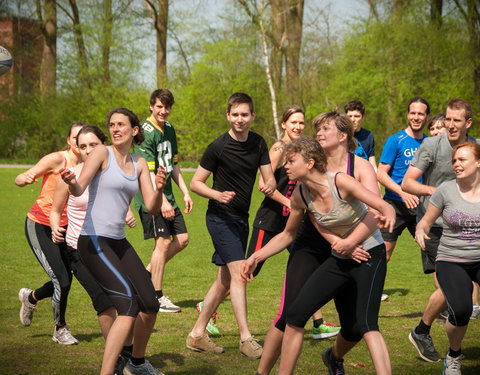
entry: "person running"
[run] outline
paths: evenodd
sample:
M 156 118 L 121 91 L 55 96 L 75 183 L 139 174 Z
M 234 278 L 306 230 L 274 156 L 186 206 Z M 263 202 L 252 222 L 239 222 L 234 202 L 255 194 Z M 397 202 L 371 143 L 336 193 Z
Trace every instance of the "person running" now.
M 88 187 L 80 197 L 71 196 L 68 191 L 68 185 L 59 179 L 53 197 L 52 207 L 50 215 L 50 225 L 52 229 L 52 239 L 55 244 L 66 242 L 66 250 L 65 255 L 66 261 L 73 274 L 84 288 L 88 294 L 96 311 L 101 332 L 105 339 L 116 317 L 116 312 L 113 304 L 81 261 L 77 249 L 77 243 L 85 217 L 89 198 Z M 95 147 L 106 143 L 107 138 L 97 126 L 85 125 L 77 135 L 77 148 L 82 162 L 74 167 L 74 172 L 79 176 L 86 158 Z M 116 365 L 115 374 L 121 375 L 124 367 L 125 358 L 130 357 L 132 349 L 130 345 L 122 350 L 123 357 L 118 360 Z M 66 206 L 68 225 L 66 230 L 60 225 L 61 217 Z M 126 224 L 131 227 L 136 226 L 135 216 L 127 215 Z
M 357 100 L 352 100 L 345 104 L 344 109 L 346 115 L 352 122 L 354 129 L 354 136 L 358 144 L 355 154 L 369 161 L 374 169 L 377 172 L 377 165 L 375 155 L 375 149 L 374 136 L 372 132 L 362 127 L 362 125 L 365 115 L 365 107 L 361 101 Z
M 472 124 L 472 110 L 470 104 L 462 99 L 453 99 L 448 104 L 445 117 L 447 132 L 434 137 L 427 138 L 418 149 L 406 173 L 401 186 L 404 191 L 420 196 L 420 203 L 417 209 L 417 218 L 419 222 L 427 208 L 430 197 L 441 183 L 455 178 L 455 173 L 451 165 L 452 148 L 458 144 L 466 142 L 480 142 L 466 133 Z M 435 349 L 430 333 L 431 326 L 436 318 L 446 307 L 445 299 L 436 281 L 435 268 L 435 261 L 440 238 L 442 234 L 442 221 L 440 216 L 432 226 L 429 233 L 430 239 L 425 241 L 425 250 L 421 254 L 424 274 L 433 274 L 436 289 L 430 297 L 419 324 L 413 328 L 409 335 L 409 340 L 417 350 L 421 358 L 430 362 L 440 361 L 441 357 Z M 423 176 L 423 184 L 417 180 Z
M 263 353 L 256 374 L 265 375 L 270 373 L 280 354 L 286 323 L 286 313 L 309 276 L 328 258 L 331 252 L 331 244 L 322 237 L 312 223 L 308 215 L 305 215 L 302 225 L 291 247 L 284 282 L 278 314 L 270 326 L 265 340 Z M 374 169 L 368 161 L 353 154 L 358 145 L 354 137 L 353 125 L 347 116 L 334 112 L 321 113 L 313 119 L 312 124 L 316 132 L 317 140 L 324 150 L 327 158 L 327 169 L 332 172 L 344 172 L 355 178 L 370 190 L 380 197 L 379 189 Z M 323 323 L 323 319 L 318 319 L 313 323 L 319 325 Z
M 206 224 L 214 246 L 215 251 L 211 261 L 218 266 L 217 278 L 212 284 L 203 301 L 203 307 L 195 324 L 186 339 L 186 347 L 195 351 L 222 353 L 225 348 L 215 345 L 206 332 L 206 327 L 212 315 L 229 291 L 234 314 L 240 333 L 240 352 L 249 358 L 259 358 L 262 354 L 262 347 L 252 335 L 248 327 L 246 299 L 246 285 L 240 276 L 240 268 L 245 256 L 248 237 L 248 212 L 257 172 L 259 168 L 264 183 L 258 189 L 266 195 L 273 194 L 276 185 L 270 162 L 267 145 L 263 138 L 248 130 L 255 117 L 253 102 L 250 96 L 244 93 L 236 92 L 228 100 L 226 116 L 231 128 L 228 132 L 220 136 L 208 146 L 191 181 L 190 189 L 209 200 L 206 216 Z M 213 173 L 213 184 L 210 188 L 205 182 Z
M 415 153 L 427 136 L 423 132 L 430 110 L 429 104 L 424 98 L 418 97 L 414 97 L 408 102 L 407 109 L 407 116 L 408 126 L 404 129 L 388 138 L 384 146 L 377 172 L 377 176 L 378 180 L 385 188 L 384 200 L 393 206 L 396 212 L 396 218 L 395 227 L 392 233 L 382 229 L 382 235 L 385 242 L 387 263 L 390 260 L 398 238 L 402 233 L 404 229 L 408 229 L 413 238 L 415 233 L 416 223 L 416 208 L 419 202 L 419 198 L 415 195 L 410 194 L 403 191 L 400 185 Z
M 427 127 L 429 131 L 429 132 L 432 137 L 443 133 L 447 131 L 445 124 L 445 116 L 442 114 L 438 114 L 434 116 L 433 116 L 428 120 Z
M 480 145 L 473 143 L 463 143 L 455 146 L 452 153 L 452 164 L 456 179 L 444 182 L 438 186 L 430 198 L 427 210 L 417 226 L 415 239 L 423 251 L 426 247 L 425 241 L 430 239 L 428 233 L 438 217 L 442 216 L 442 234 L 438 248 L 435 264 L 437 279 L 447 303 L 449 313 L 445 328 L 449 341 L 450 347 L 444 361 L 443 375 L 461 375 L 461 361 L 464 357 L 462 353 L 461 346 L 473 310 L 471 301 L 472 289 L 472 282 L 480 282 Z
M 293 240 L 302 220 L 306 209 L 312 217 L 316 227 L 333 245 L 348 244 L 348 250 L 338 253 L 334 250 L 324 263 L 313 272 L 300 291 L 287 313 L 287 325 L 282 347 L 279 374 L 292 374 L 301 351 L 305 325 L 311 315 L 334 297 L 337 296 L 337 307 L 342 327 L 333 347 L 324 352 L 323 358 L 331 373 L 337 374 L 337 362 L 363 337 L 370 351 L 377 374 L 391 374 L 391 367 L 387 348 L 378 327 L 378 316 L 382 291 L 386 272 L 385 249 L 380 231 L 375 227 L 368 226 L 364 232 L 362 240 L 352 238 L 352 230 L 358 226 L 365 226 L 364 220 L 368 213 L 367 205 L 376 209 L 383 216 L 381 225 L 392 230 L 395 219 L 394 209 L 376 194 L 362 186 L 356 179 L 343 173 L 326 171 L 327 159 L 321 146 L 314 139 L 299 139 L 287 146 L 287 161 L 286 166 L 288 177 L 299 182 L 291 201 L 291 214 L 284 231 L 275 237 L 261 250 L 245 261 L 242 273 L 249 279 L 257 262 L 277 253 Z
M 52 302 L 53 315 L 55 326 L 52 340 L 63 345 L 73 345 L 78 344 L 78 340 L 72 335 L 66 323 L 65 315 L 67 306 L 67 301 L 72 279 L 71 271 L 68 266 L 65 258 L 66 248 L 64 243 L 57 244 L 52 241 L 52 231 L 49 220 L 55 187 L 60 177 L 60 170 L 73 167 L 78 164 L 80 160 L 76 146 L 76 138 L 79 131 L 85 124 L 81 122 L 74 122 L 70 126 L 67 138 L 67 150 L 54 152 L 45 156 L 32 167 L 15 178 L 15 184 L 20 187 L 33 184 L 42 176 L 42 184 L 40 194 L 27 214 L 25 225 L 25 234 L 28 242 L 35 256 L 51 280 L 35 290 L 27 288 L 21 288 L 18 295 L 21 305 L 19 316 L 21 324 L 25 326 L 30 326 L 38 301 L 50 297 Z M 67 216 L 65 210 L 61 214 L 60 226 L 67 227 Z
M 163 292 L 163 283 L 165 264 L 188 245 L 188 234 L 183 216 L 175 200 L 172 189 L 172 178 L 179 187 L 183 194 L 186 214 L 190 213 L 193 207 L 193 203 L 178 164 L 178 151 L 176 134 L 174 128 L 167 120 L 174 103 L 173 94 L 167 89 L 162 88 L 153 91 L 150 97 L 150 110 L 151 114 L 142 125 L 145 140 L 140 144 L 134 146 L 134 153 L 144 157 L 147 162 L 153 181 L 157 168 L 161 166 L 167 171 L 167 178 L 160 215 L 151 215 L 145 207 L 141 194 L 136 195 L 134 201 L 134 207 L 138 210 L 144 232 L 144 239 L 154 238 L 155 243 L 150 262 L 146 269 L 152 274 L 152 280 L 160 305 L 160 312 L 180 312 L 181 308 L 172 302 Z
M 128 361 L 124 370 L 125 375 L 143 374 L 154 375 L 162 374 L 145 358 L 145 350 L 155 322 L 159 304 L 150 277 L 138 255 L 125 237 L 125 221 L 130 202 L 140 188 L 146 206 L 152 214 L 157 214 L 160 210 L 166 173 L 163 167 L 159 167 L 155 179 L 155 189 L 152 183 L 148 166 L 144 158 L 130 153 L 130 149 L 133 143 L 138 144 L 143 141 L 143 133 L 137 116 L 127 108 L 114 108 L 106 118 L 113 146 L 97 145 L 87 158 L 79 176 L 69 169 L 62 170 L 62 178 L 69 186 L 69 192 L 77 198 L 89 187 L 89 198 L 86 215 L 77 246 L 82 261 L 115 306 L 118 315 L 110 330 L 106 340 L 101 371 L 101 375 L 112 374 L 121 351 L 131 331 L 134 331 L 132 356 Z

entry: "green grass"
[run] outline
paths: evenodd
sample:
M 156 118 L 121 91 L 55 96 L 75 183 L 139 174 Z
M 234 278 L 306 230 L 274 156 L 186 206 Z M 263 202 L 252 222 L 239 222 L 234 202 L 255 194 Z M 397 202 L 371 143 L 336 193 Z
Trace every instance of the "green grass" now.
M 33 374 L 38 375 L 57 374 L 82 375 L 99 373 L 103 345 L 94 310 L 86 293 L 75 279 L 69 298 L 67 321 L 73 333 L 81 341 L 78 346 L 64 347 L 51 341 L 53 323 L 50 303 L 46 300 L 39 303 L 32 325 L 28 327 L 21 326 L 18 317 L 19 303 L 16 296 L 21 287 L 38 287 L 48 279 L 27 245 L 23 229 L 25 215 L 38 194 L 39 184 L 20 189 L 12 183 L 20 169 L 0 169 L 0 252 L 2 260 L 0 264 L 1 289 L 0 298 L 0 374 Z M 184 310 L 179 314 L 159 314 L 147 353 L 150 360 L 167 375 L 219 375 L 254 374 L 258 361 L 245 358 L 238 351 L 238 333 L 229 300 L 219 307 L 219 324 L 223 336 L 215 341 L 226 348 L 225 354 L 213 355 L 192 352 L 185 348 L 185 339 L 197 316 L 194 304 L 202 299 L 216 274 L 216 267 L 210 263 L 212 247 L 204 222 L 207 200 L 194 195 L 194 211 L 186 219 L 190 235 L 190 245 L 167 265 L 164 290 Z M 428 363 L 421 360 L 407 338 L 410 329 L 417 324 L 433 286 L 431 277 L 422 274 L 419 249 L 406 233 L 399 241 L 388 270 L 385 291 L 391 297 L 381 305 L 380 324 L 389 348 L 394 374 L 441 374 L 442 363 Z M 281 254 L 268 261 L 257 279 L 248 285 L 249 321 L 253 333 L 263 341 L 267 329 L 277 312 L 287 254 Z M 296 374 L 311 374 L 326 373 L 320 358 L 321 351 L 331 345 L 333 340 L 315 341 L 306 336 L 302 355 L 297 366 Z M 466 358 L 463 362 L 463 375 L 480 374 L 480 321 L 472 321 L 462 347 Z M 375 374 L 365 344 L 360 343 L 345 359 L 347 374 Z M 144 261 L 148 262 L 153 242 L 143 240 L 141 227 L 126 230 L 128 237 Z M 437 348 L 442 355 L 449 347 L 442 323 L 436 322 L 431 331 Z M 338 322 L 333 305 L 329 304 L 322 310 L 329 321 Z M 259 207 L 261 196 L 255 191 L 252 206 L 252 214 Z M 186 173 L 187 180 L 193 173 Z M 361 368 L 354 364 L 365 364 Z

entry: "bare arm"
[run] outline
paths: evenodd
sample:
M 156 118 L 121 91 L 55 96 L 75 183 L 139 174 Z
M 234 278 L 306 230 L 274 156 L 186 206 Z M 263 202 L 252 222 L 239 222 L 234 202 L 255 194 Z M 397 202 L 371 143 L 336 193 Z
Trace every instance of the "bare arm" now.
M 184 213 L 188 214 L 189 213 L 190 213 L 193 208 L 193 201 L 190 196 L 190 193 L 187 186 L 185 182 L 179 166 L 178 164 L 174 164 L 172 173 L 172 177 L 175 182 L 183 193 L 183 197 L 185 205 L 185 208 Z
M 277 141 L 271 148 L 269 152 L 269 156 L 271 161 L 271 165 L 272 171 L 275 171 L 278 167 L 284 163 L 284 156 L 285 148 L 283 142 Z M 276 201 L 281 204 L 289 208 L 290 208 L 290 199 L 287 198 L 276 189 L 273 193 L 269 198 Z M 259 181 L 259 191 L 264 185 L 262 176 L 260 174 Z
M 194 192 L 203 197 L 210 199 L 215 200 L 221 203 L 226 204 L 230 202 L 234 197 L 236 193 L 233 191 L 228 191 L 220 192 L 216 190 L 209 187 L 206 182 L 211 173 L 211 172 L 200 166 L 198 166 L 196 171 L 191 181 L 190 185 L 190 189 Z
M 152 215 L 158 214 L 161 210 L 163 195 L 163 189 L 165 185 L 166 177 L 166 173 L 164 167 L 159 167 L 155 176 L 155 180 L 153 185 L 150 175 L 150 172 L 147 165 L 146 160 L 142 157 L 137 156 L 137 163 L 139 170 L 139 174 L 138 178 L 140 191 L 147 209 Z
M 65 159 L 61 152 L 55 152 L 47 155 L 42 158 L 32 167 L 26 171 L 16 176 L 15 180 L 15 184 L 20 187 L 35 183 L 39 177 L 51 172 L 59 172 L 63 168 L 65 163 Z
M 422 250 L 425 250 L 425 240 L 429 240 L 431 238 L 427 234 L 430 230 L 431 227 L 435 221 L 441 214 L 442 211 L 431 203 L 429 203 L 428 207 L 424 215 L 421 220 L 417 223 L 415 235 L 415 239 L 418 244 Z
M 271 196 L 274 192 L 276 188 L 276 183 L 272 169 L 271 164 L 266 164 L 268 165 L 261 165 L 260 168 L 260 173 L 263 180 L 264 181 L 263 186 L 259 187 L 259 190 L 263 193 L 268 196 Z
M 376 159 L 374 155 L 373 155 L 371 156 L 370 156 L 368 160 L 372 166 L 375 172 L 377 172 L 377 166 Z
M 436 188 L 432 186 L 426 185 L 419 182 L 418 180 L 424 173 L 424 171 L 414 166 L 410 165 L 405 175 L 401 185 L 402 189 L 410 194 L 414 194 L 420 196 L 428 196 L 432 195 Z
M 304 211 L 304 207 L 296 190 L 292 198 L 291 212 L 284 230 L 269 241 L 264 247 L 257 251 L 244 261 L 242 265 L 241 275 L 244 280 L 253 280 L 253 273 L 258 263 L 282 251 L 290 245 L 294 240 L 303 219 Z
M 377 175 L 373 167 L 368 161 L 357 156 L 355 156 L 355 177 L 363 186 L 377 195 L 381 196 L 379 186 L 377 179 Z
M 50 225 L 52 232 L 52 241 L 55 243 L 60 243 L 65 241 L 64 236 L 66 231 L 60 224 L 61 220 L 61 216 L 64 210 L 69 195 L 68 186 L 63 180 L 59 179 L 57 183 L 53 198 L 52 206 L 49 218 Z
M 419 201 L 418 196 L 407 193 L 403 191 L 401 186 L 396 183 L 390 176 L 388 173 L 391 169 L 391 165 L 384 163 L 380 163 L 378 167 L 377 174 L 378 181 L 386 188 L 391 191 L 399 195 L 403 200 L 407 208 L 411 209 L 417 207 Z

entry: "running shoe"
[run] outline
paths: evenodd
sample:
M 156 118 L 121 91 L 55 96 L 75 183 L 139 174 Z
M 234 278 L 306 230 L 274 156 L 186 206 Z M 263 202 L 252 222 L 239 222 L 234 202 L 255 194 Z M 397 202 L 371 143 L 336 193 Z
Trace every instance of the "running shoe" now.
M 244 341 L 240 341 L 239 349 L 242 354 L 249 358 L 257 359 L 260 358 L 263 352 L 263 348 L 253 336 L 251 336 Z
M 474 303 L 472 313 L 470 319 L 479 319 L 480 317 L 480 306 Z
M 19 315 L 20 321 L 23 326 L 30 326 L 32 322 L 33 316 L 34 311 L 37 305 L 29 302 L 28 298 L 32 291 L 31 289 L 27 288 L 21 288 L 18 294 L 18 298 L 21 304 L 21 309 L 20 307 Z
M 191 349 L 191 350 L 200 352 L 217 353 L 224 353 L 224 348 L 217 345 L 209 338 L 208 334 L 205 333 L 203 336 L 198 337 L 194 337 L 190 334 L 187 336 L 186 343 L 187 348 Z
M 456 357 L 451 357 L 451 356 L 447 354 L 444 361 L 444 366 L 443 370 L 442 375 L 461 375 L 461 361 L 464 357 L 463 353 L 460 356 Z
M 165 375 L 157 369 L 153 367 L 153 366 L 147 359 L 143 364 L 139 365 L 135 365 L 131 362 L 130 358 L 124 367 L 123 374 L 126 375 Z
M 218 313 L 214 312 L 211 317 L 208 323 L 207 324 L 206 329 L 209 334 L 213 336 L 221 336 L 217 323 Z M 200 313 L 203 307 L 203 301 L 200 302 L 195 305 L 198 312 L 199 313 Z
M 163 296 L 159 298 L 158 299 L 160 306 L 160 312 L 167 312 L 174 313 L 181 312 L 181 308 L 173 303 L 167 296 Z
M 389 297 L 389 295 L 384 293 L 381 295 L 381 301 L 384 301 L 388 299 Z
M 343 365 L 343 359 L 336 359 L 333 355 L 331 346 L 330 348 L 325 349 L 322 354 L 322 359 L 325 365 L 327 366 L 328 370 L 328 375 L 344 375 L 345 373 Z
M 312 331 L 312 338 L 315 339 L 323 339 L 331 337 L 338 335 L 339 331 L 340 331 L 341 327 L 339 327 L 335 326 L 335 324 L 327 322 L 322 323 L 318 328 L 313 326 Z
M 71 333 L 66 325 L 58 329 L 55 327 L 53 336 L 52 337 L 53 341 L 63 345 L 75 345 L 79 343 L 79 342 Z
M 435 349 L 431 336 L 428 334 L 417 334 L 415 331 L 416 327 L 414 327 L 409 335 L 409 340 L 414 346 L 417 350 L 420 357 L 426 361 L 431 362 L 437 362 L 441 360 L 441 357 Z

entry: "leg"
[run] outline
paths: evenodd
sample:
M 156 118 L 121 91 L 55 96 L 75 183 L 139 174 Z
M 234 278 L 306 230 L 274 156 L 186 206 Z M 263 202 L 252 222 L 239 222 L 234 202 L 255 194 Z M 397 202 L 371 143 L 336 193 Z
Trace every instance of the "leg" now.
M 147 267 L 151 273 L 152 277 L 151 276 L 152 282 L 156 291 L 161 291 L 162 287 L 163 277 L 165 265 L 167 261 L 167 257 L 168 251 L 172 243 L 170 237 L 155 237 L 155 246 L 153 250 L 151 258 L 150 263 Z
M 140 312 L 137 317 L 135 323 L 134 327 L 133 344 L 134 342 L 133 351 L 133 357 L 137 358 L 141 358 L 145 357 L 146 347 L 148 343 L 152 331 L 156 321 L 157 313 L 146 313 Z M 122 347 L 125 341 L 125 339 L 122 343 Z
M 429 300 L 422 316 L 422 320 L 426 325 L 431 326 L 440 313 L 446 308 L 446 304 L 445 299 L 441 290 L 437 288 L 432 294 L 429 298 Z
M 304 330 L 302 327 L 297 327 L 287 324 L 284 336 L 282 347 L 282 356 L 279 371 L 279 375 L 290 375 L 294 373 L 295 366 L 302 349 L 303 342 Z
M 99 313 L 97 317 L 102 334 L 104 338 L 105 339 L 106 339 L 111 328 L 116 318 L 116 311 L 114 307 L 112 306 L 106 310 Z
M 382 335 L 379 331 L 370 331 L 362 335 L 365 341 L 369 350 L 377 375 L 389 375 L 392 373 L 389 355 L 387 347 Z
M 103 356 L 101 371 L 101 375 L 111 375 L 114 371 L 115 365 L 125 342 L 132 331 L 135 321 L 135 317 L 127 316 L 118 316 L 110 330 L 105 344 L 105 348 Z
M 231 276 L 230 283 L 230 294 L 233 311 L 235 316 L 240 333 L 240 338 L 242 342 L 252 336 L 251 335 L 248 325 L 247 317 L 246 294 L 246 283 L 240 276 L 240 272 L 242 261 L 235 261 L 227 264 L 228 269 Z
M 396 241 L 385 241 L 386 253 L 386 260 L 387 262 L 390 260 L 393 253 L 393 251 L 396 245 Z
M 257 374 L 268 375 L 272 369 L 280 355 L 284 334 L 284 332 L 279 329 L 273 324 L 270 326 L 264 341 L 263 351 L 259 365 L 257 370 Z

